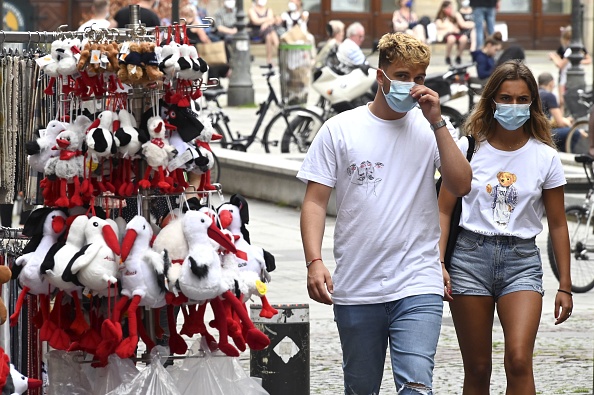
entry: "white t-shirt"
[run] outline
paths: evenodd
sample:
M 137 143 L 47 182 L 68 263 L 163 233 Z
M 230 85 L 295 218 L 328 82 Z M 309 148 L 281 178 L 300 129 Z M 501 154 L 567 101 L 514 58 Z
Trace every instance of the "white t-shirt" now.
M 337 115 L 326 122 L 316 136 L 297 175 L 303 181 L 312 181 L 335 188 L 337 213 L 334 241 L 334 254 L 336 269 L 333 275 L 334 292 L 332 296 L 335 304 L 359 304 L 382 303 L 422 294 L 443 294 L 443 282 L 438 247 L 440 233 L 435 185 L 435 170 L 440 167 L 440 159 L 435 136 L 419 108 L 414 108 L 401 119 L 390 121 L 378 119 L 366 105 Z
M 525 239 L 533 238 L 543 230 L 541 219 L 544 213 L 542 194 L 543 189 L 552 189 L 566 184 L 564 172 L 558 153 L 555 149 L 530 137 L 523 147 L 515 151 L 502 151 L 495 148 L 486 141 L 477 144 L 471 162 L 473 173 L 471 192 L 462 199 L 462 212 L 460 224 L 463 228 L 480 234 L 514 236 Z M 465 155 L 468 148 L 468 139 L 459 139 L 459 147 Z

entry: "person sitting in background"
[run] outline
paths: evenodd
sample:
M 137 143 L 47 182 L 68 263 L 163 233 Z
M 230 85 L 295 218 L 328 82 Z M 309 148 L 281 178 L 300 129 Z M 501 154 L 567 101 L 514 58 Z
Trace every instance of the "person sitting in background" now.
M 78 31 L 82 32 L 89 28 L 96 30 L 105 29 L 109 28 L 111 24 L 110 20 L 108 19 L 109 15 L 109 1 L 105 0 L 94 0 L 91 8 L 92 12 L 92 17 L 84 23 L 79 27 Z
M 298 25 L 301 27 L 304 33 L 308 32 L 307 24 L 309 17 L 309 12 L 302 9 L 302 4 L 301 0 L 290 0 L 288 3 L 288 11 L 283 12 L 280 16 L 281 24 L 285 31 L 290 30 L 293 26 Z
M 499 50 L 500 52 L 502 45 L 502 36 L 500 32 L 495 32 L 494 34 L 486 39 L 482 49 L 471 52 L 472 59 L 476 66 L 478 77 L 484 85 L 485 80 L 491 75 L 495 68 L 495 61 L 494 57 Z
M 365 38 L 365 30 L 362 24 L 358 22 L 355 22 L 347 27 L 346 34 L 347 38 L 338 46 L 337 53 L 337 58 L 340 63 L 340 70 L 345 74 L 347 74 L 358 66 L 366 64 L 366 58 L 360 47 Z
M 236 4 L 235 0 L 224 0 L 223 6 L 215 11 L 214 16 L 214 32 L 219 38 L 225 40 L 226 44 L 230 44 L 233 35 L 237 33 L 236 22 L 237 24 L 236 10 L 235 8 Z
M 571 65 L 569 58 L 572 52 L 570 46 L 572 35 L 572 30 L 571 26 L 567 26 L 561 29 L 561 36 L 560 38 L 561 46 L 554 52 L 549 53 L 549 57 L 555 64 L 559 70 L 558 90 L 559 106 L 564 114 L 564 106 L 565 102 L 564 98 L 565 94 L 565 89 L 567 78 L 567 71 Z M 587 51 L 582 46 L 583 54 L 582 52 L 583 58 L 580 63 L 583 65 L 591 63 L 591 58 Z
M 446 0 L 441 3 L 440 9 L 436 17 L 435 23 L 437 30 L 438 41 L 446 43 L 446 56 L 445 60 L 446 64 L 451 65 L 451 54 L 454 46 L 457 45 L 457 55 L 454 62 L 461 64 L 461 59 L 464 49 L 467 47 L 469 39 L 461 30 L 474 28 L 474 22 L 470 21 L 465 21 L 460 13 L 455 10 L 454 5 L 451 0 Z
M 206 33 L 205 29 L 198 27 L 192 28 L 186 27 L 186 36 L 188 37 L 190 44 L 205 43 L 211 42 L 211 40 Z M 197 12 L 194 6 L 189 3 L 180 10 L 180 17 L 185 19 L 187 25 L 196 25 L 203 24 L 202 20 L 198 17 Z
M 413 36 L 422 42 L 426 42 L 426 36 L 425 27 L 420 22 L 416 14 L 412 10 L 413 0 L 396 0 L 400 8 L 394 11 L 392 19 L 393 31 L 405 33 Z
M 538 77 L 539 93 L 543 110 L 548 119 L 551 120 L 553 139 L 559 151 L 566 151 L 566 139 L 573 121 L 573 119 L 564 116 L 558 104 L 557 99 L 553 93 L 552 93 L 555 87 L 555 82 L 553 76 L 547 72 L 543 72 Z M 573 145 L 579 140 L 580 135 L 575 132 L 572 144 Z
M 320 49 L 315 59 L 315 69 L 320 68 L 326 65 L 327 59 L 331 52 L 336 52 L 338 47 L 342 42 L 344 38 L 344 28 L 345 26 L 343 22 L 338 20 L 330 20 L 326 26 L 326 31 L 329 37 L 329 38 L 323 45 Z
M 254 0 L 248 12 L 249 22 L 249 26 L 251 29 L 251 38 L 258 38 L 264 41 L 266 45 L 266 61 L 271 66 L 273 57 L 277 53 L 279 42 L 279 38 L 275 29 L 275 18 L 272 9 L 266 7 L 267 0 Z

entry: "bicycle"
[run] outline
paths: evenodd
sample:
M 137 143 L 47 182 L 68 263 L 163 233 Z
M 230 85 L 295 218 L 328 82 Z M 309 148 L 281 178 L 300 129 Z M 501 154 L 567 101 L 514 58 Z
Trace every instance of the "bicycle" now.
M 588 155 L 575 155 L 575 161 L 582 164 L 589 184 L 589 188 L 582 205 L 571 205 L 565 208 L 569 232 L 571 260 L 570 265 L 571 269 L 572 287 L 572 291 L 578 293 L 584 293 L 594 288 L 594 212 L 593 208 L 594 198 L 594 170 L 593 165 L 594 159 Z M 549 235 L 547 239 L 547 249 L 550 265 L 555 276 L 559 281 L 559 274 L 553 251 L 551 236 Z
M 588 153 L 590 143 L 588 135 L 589 133 L 589 116 L 585 115 L 586 116 L 579 117 L 573 124 L 566 138 L 565 145 L 565 152 L 579 154 L 584 154 Z M 577 91 L 578 96 L 577 103 L 587 110 L 589 115 L 589 111 L 592 105 L 593 97 L 593 92 L 586 92 L 581 89 Z
M 260 141 L 268 154 L 273 148 L 280 147 L 281 153 L 300 152 L 306 152 L 313 138 L 323 123 L 322 117 L 314 110 L 297 105 L 288 105 L 279 99 L 270 81 L 276 74 L 271 65 L 259 66 L 267 71 L 261 75 L 265 77 L 269 92 L 266 102 L 261 102 L 256 113 L 258 117 L 255 125 L 249 135 L 243 135 L 239 132 L 233 133 L 230 127 L 230 118 L 223 110 L 217 98 L 227 93 L 226 89 L 208 89 L 203 92 L 207 105 L 206 109 L 214 130 L 223 137 L 210 145 L 217 144 L 224 148 L 245 152 L 256 141 Z M 273 103 L 279 109 L 266 125 L 261 140 L 257 137 L 266 116 Z M 215 103 L 214 109 L 210 107 L 209 103 Z

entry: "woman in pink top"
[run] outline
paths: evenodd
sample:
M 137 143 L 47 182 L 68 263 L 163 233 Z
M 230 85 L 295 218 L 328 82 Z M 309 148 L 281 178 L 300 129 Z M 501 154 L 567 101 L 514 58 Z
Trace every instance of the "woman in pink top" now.
M 413 36 L 422 42 L 426 41 L 425 27 L 419 23 L 419 20 L 416 14 L 411 10 L 413 0 L 398 0 L 399 7 L 400 8 L 394 11 L 392 20 L 394 32 L 402 32 Z

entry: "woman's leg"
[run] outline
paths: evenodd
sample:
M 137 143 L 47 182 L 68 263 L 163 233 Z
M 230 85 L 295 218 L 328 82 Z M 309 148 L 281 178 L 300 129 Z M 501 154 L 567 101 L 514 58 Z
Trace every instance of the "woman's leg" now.
M 465 49 L 467 48 L 468 44 L 468 36 L 464 34 L 462 35 L 461 35 L 458 41 L 458 56 L 461 57 Z
M 449 62 L 452 50 L 456 42 L 456 38 L 455 36 L 451 34 L 446 37 L 445 42 L 446 40 L 446 63 L 451 63 Z
M 277 34 L 275 30 L 271 30 L 265 37 L 266 47 L 266 55 L 268 64 L 272 64 L 272 59 L 276 56 L 278 49 L 279 43 L 279 39 Z
M 495 304 L 494 299 L 490 296 L 466 296 L 457 294 L 450 303 L 450 307 L 464 365 L 464 376 L 463 395 L 478 395 L 489 394 L 491 372 L 492 368 L 492 332 Z
M 504 295 L 499 299 L 497 309 L 504 333 L 505 343 L 505 352 L 504 361 L 507 380 L 507 394 L 535 394 L 535 387 L 532 362 L 535 340 L 540 320 L 542 308 L 542 297 L 538 292 L 530 291 L 519 291 Z

